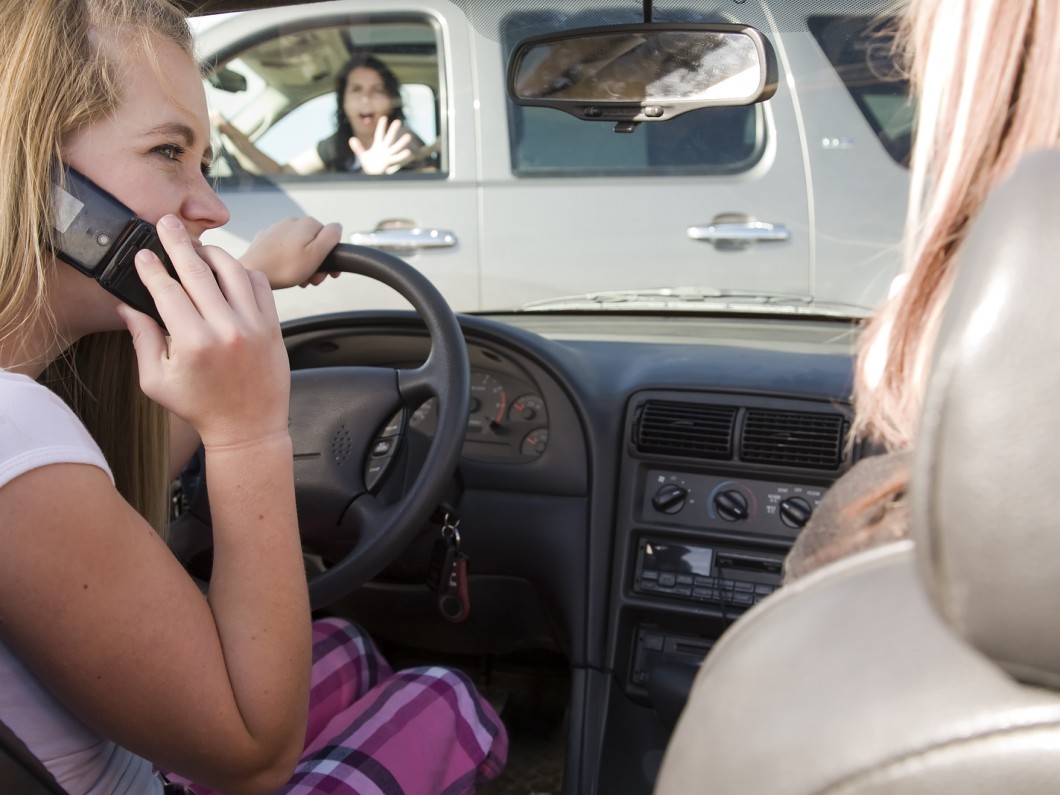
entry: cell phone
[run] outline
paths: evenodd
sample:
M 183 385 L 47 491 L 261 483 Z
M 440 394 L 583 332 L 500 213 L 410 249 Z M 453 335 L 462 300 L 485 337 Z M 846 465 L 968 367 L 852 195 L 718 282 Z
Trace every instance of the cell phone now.
M 53 225 L 56 231 L 54 242 L 55 253 L 62 260 L 96 281 L 108 291 L 130 306 L 149 315 L 165 328 L 151 295 L 138 276 L 134 264 L 134 257 L 139 249 L 148 249 L 157 254 L 171 275 L 178 278 L 153 225 L 143 220 L 116 198 L 74 169 L 64 164 L 61 168 L 63 177 L 53 180 Z

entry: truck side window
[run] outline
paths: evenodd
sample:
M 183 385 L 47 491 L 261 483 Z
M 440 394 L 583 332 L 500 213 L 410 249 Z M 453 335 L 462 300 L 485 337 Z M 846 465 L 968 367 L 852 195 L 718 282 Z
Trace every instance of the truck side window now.
M 616 134 L 608 123 L 587 123 L 562 112 L 548 108 L 526 108 L 509 105 L 513 172 L 520 176 L 585 176 L 727 174 L 748 170 L 759 160 L 765 146 L 762 113 L 760 106 L 703 109 L 686 113 L 660 124 L 645 124 L 630 134 Z
M 552 108 L 520 107 L 509 101 L 508 108 L 512 170 L 517 176 L 565 176 L 578 177 L 658 175 L 726 175 L 749 170 L 761 159 L 766 143 L 766 126 L 761 105 L 701 109 L 686 113 L 662 123 L 645 123 L 629 134 L 615 134 L 612 123 L 584 121 Z M 517 39 L 540 23 L 545 31 L 554 28 L 554 21 L 536 11 L 517 11 L 506 17 L 501 26 L 506 54 L 510 52 Z M 639 22 L 639 7 L 626 9 L 603 8 L 569 16 L 564 25 L 569 28 Z M 720 15 L 715 21 L 729 23 L 730 19 Z
M 898 58 L 898 50 L 895 44 L 896 19 L 888 17 L 833 16 L 813 16 L 808 19 L 808 27 L 887 153 L 900 165 L 908 167 L 916 112 L 915 98 L 911 96 L 909 81 Z
M 374 178 L 444 175 L 447 169 L 443 104 L 445 87 L 439 54 L 439 31 L 434 21 L 422 15 L 357 15 L 283 26 L 266 38 L 256 36 L 229 49 L 205 76 L 207 96 L 214 122 L 215 176 L 220 179 L 262 175 L 284 180 Z M 395 123 L 388 146 L 374 148 L 376 130 L 386 131 Z M 350 143 L 353 138 L 360 140 L 360 148 Z

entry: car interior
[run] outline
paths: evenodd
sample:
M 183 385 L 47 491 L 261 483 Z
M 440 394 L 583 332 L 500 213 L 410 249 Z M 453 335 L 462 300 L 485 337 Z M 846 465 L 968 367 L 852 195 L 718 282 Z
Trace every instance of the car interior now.
M 1039 358 L 1060 341 L 1049 311 L 1058 277 L 1054 268 L 1042 267 L 1041 254 L 1059 241 L 1050 220 L 1058 207 L 1055 185 L 1060 173 L 1060 152 L 1033 153 L 994 191 L 971 228 L 939 335 L 913 457 L 908 496 L 912 537 L 849 557 L 788 585 L 724 636 L 704 664 L 668 750 L 668 762 L 657 792 L 886 793 L 1053 791 L 1060 771 L 1056 749 L 1060 731 L 1060 681 L 1052 606 L 1056 590 L 1052 487 L 1059 462 L 1051 428 L 1057 421 L 1046 396 L 1057 386 L 1058 373 Z
M 911 488 L 915 538 L 856 556 L 781 589 L 783 559 L 827 489 L 859 459 L 878 452 L 848 439 L 858 317 L 742 309 L 673 314 L 626 311 L 453 313 L 427 277 L 396 255 L 343 243 L 322 268 L 373 278 L 407 299 L 412 310 L 357 309 L 286 321 L 284 332 L 292 370 L 291 422 L 300 523 L 313 610 L 352 618 L 371 633 L 395 668 L 434 662 L 461 668 L 498 709 L 511 738 L 508 767 L 485 794 L 642 795 L 693 791 L 771 793 L 995 792 L 1003 787 L 1045 792 L 1060 775 L 1060 664 L 1052 636 L 1051 477 L 1057 465 L 1048 397 L 1058 377 L 1040 358 L 1060 334 L 1048 321 L 1055 272 L 1039 266 L 1040 252 L 1056 249 L 1055 196 L 1060 158 L 1042 154 L 1003 185 L 976 224 L 943 329 Z M 210 545 L 207 475 L 193 460 L 176 489 L 173 551 L 208 588 Z M 62 792 L 0 723 L 0 789 L 6 792 Z M 761 88 L 753 101 L 723 109 L 741 125 L 730 146 L 737 154 L 759 145 L 751 130 L 768 91 L 770 55 L 764 55 Z M 185 0 L 189 12 L 206 13 L 280 4 L 268 0 Z M 680 115 L 653 128 L 651 147 L 662 144 Z M 455 554 L 467 559 L 466 580 L 448 577 Z M 581 122 L 559 112 L 548 119 L 558 127 Z

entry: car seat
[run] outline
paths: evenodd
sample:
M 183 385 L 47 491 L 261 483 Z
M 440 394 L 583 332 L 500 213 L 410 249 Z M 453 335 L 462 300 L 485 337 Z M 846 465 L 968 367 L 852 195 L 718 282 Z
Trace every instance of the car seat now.
M 1060 151 L 1032 153 L 992 194 L 970 230 L 941 327 L 912 464 L 908 495 L 912 538 L 843 559 L 785 587 L 742 617 L 715 645 L 700 670 L 665 755 L 655 794 L 804 793 L 1060 793 L 1060 507 L 1056 498 L 1060 476 L 1060 413 L 1053 402 L 1060 393 Z

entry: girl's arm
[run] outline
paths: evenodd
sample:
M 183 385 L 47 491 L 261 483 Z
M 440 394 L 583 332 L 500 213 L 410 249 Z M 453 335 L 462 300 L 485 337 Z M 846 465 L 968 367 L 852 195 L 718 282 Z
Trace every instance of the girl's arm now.
M 158 230 L 181 280 L 172 280 L 153 253 L 141 252 L 136 265 L 172 335 L 168 341 L 153 320 L 126 307 L 120 310 L 135 340 L 143 391 L 194 427 L 203 441 L 210 478 L 214 557 L 209 596 L 205 599 L 156 533 L 119 495 L 104 472 L 89 465 L 59 464 L 33 469 L 0 488 L 0 632 L 52 692 L 88 726 L 159 765 L 211 787 L 233 793 L 274 791 L 288 779 L 303 748 L 311 661 L 310 611 L 295 510 L 291 442 L 287 430 L 290 371 L 268 282 L 216 248 L 195 248 L 178 220 L 170 216 L 161 220 Z

